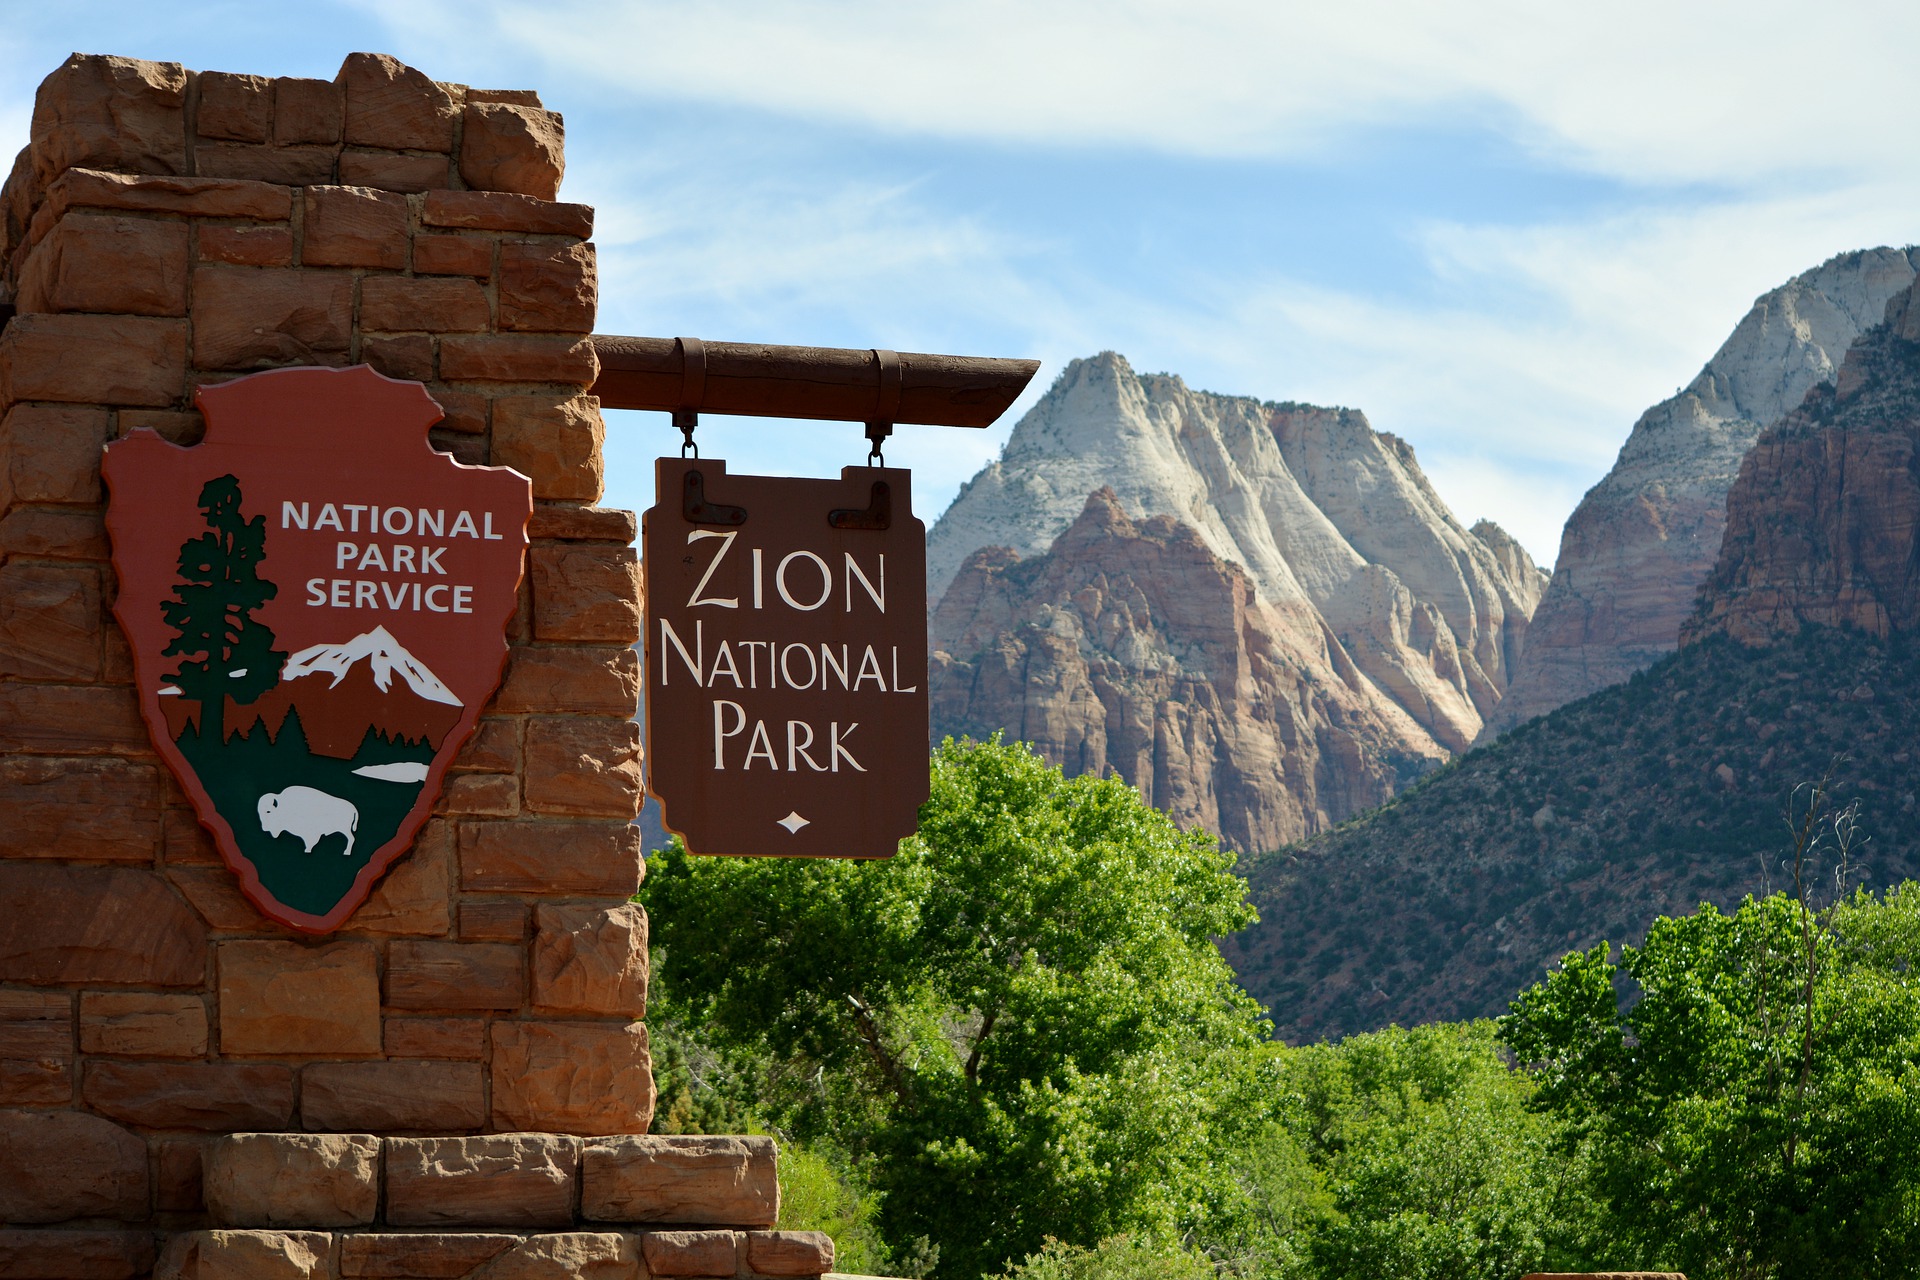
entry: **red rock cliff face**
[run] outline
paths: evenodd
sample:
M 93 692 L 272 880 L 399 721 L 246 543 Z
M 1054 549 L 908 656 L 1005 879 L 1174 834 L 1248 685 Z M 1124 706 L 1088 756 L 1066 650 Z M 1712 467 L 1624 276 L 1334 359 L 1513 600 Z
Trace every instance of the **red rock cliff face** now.
M 1727 501 L 1727 531 L 1716 565 L 1703 587 L 1696 613 L 1680 633 L 1684 644 L 1719 632 L 1752 645 L 1818 624 L 1854 627 L 1878 636 L 1920 627 L 1920 302 L 1911 288 L 1888 303 L 1886 323 L 1867 332 L 1849 350 L 1834 386 L 1816 388 L 1799 408 L 1761 436 L 1745 460 Z
M 983 548 L 965 560 L 932 618 L 934 723 L 944 731 L 981 737 L 1003 728 L 1075 774 L 1118 772 L 1184 826 L 1200 825 L 1242 851 L 1276 848 L 1389 797 L 1404 780 L 1438 763 L 1445 753 L 1358 669 L 1310 605 L 1280 606 L 1263 601 L 1246 571 L 1214 554 L 1192 528 L 1162 515 L 1132 521 L 1110 488 L 1102 488 L 1045 554 L 1024 561 L 1006 548 Z

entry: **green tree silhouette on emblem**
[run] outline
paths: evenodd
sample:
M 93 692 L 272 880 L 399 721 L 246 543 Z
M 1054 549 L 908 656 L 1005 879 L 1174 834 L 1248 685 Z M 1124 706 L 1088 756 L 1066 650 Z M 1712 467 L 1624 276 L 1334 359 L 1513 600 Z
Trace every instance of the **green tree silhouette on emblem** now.
M 238 479 L 230 474 L 206 482 L 197 502 L 209 529 L 180 547 L 174 598 L 161 603 L 163 618 L 178 633 L 162 652 L 164 656 L 180 655 L 182 662 L 166 678 L 201 705 L 201 732 L 219 742 L 224 736 L 224 697 L 245 706 L 276 686 L 287 654 L 273 648 L 273 631 L 253 618 L 253 612 L 277 595 L 277 585 L 258 576 L 258 566 L 264 555 L 265 517 L 246 518 L 241 509 L 242 495 Z

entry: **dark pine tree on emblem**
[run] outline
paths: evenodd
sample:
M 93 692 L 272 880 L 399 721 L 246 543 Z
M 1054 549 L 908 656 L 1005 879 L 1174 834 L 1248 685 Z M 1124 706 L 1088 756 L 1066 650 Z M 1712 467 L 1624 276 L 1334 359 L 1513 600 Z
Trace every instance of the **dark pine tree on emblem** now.
M 265 543 L 265 516 L 244 517 L 238 479 L 230 474 L 206 482 L 197 502 L 209 530 L 181 545 L 174 599 L 162 602 L 163 618 L 178 633 L 162 653 L 183 659 L 167 679 L 201 706 L 200 732 L 218 743 L 224 739 L 224 699 L 230 697 L 238 705 L 247 705 L 277 685 L 287 654 L 273 648 L 274 633 L 252 615 L 277 594 L 277 586 L 257 574 Z

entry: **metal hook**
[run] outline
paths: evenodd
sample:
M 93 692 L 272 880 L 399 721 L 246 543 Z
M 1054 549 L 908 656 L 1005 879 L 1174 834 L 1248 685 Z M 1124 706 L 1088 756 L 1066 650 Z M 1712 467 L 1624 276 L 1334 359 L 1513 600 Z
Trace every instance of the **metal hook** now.
M 692 457 L 698 460 L 699 452 L 693 436 L 698 422 L 698 410 L 704 400 L 704 386 L 706 375 L 706 354 L 701 339 L 681 337 L 675 340 L 682 357 L 682 386 L 679 407 L 673 411 L 672 423 L 683 433 L 682 458 Z
M 871 349 L 874 356 L 878 377 L 873 413 L 866 423 L 866 436 L 870 443 L 868 465 L 885 466 L 881 443 L 890 436 L 899 411 L 903 384 L 903 375 L 899 354 L 889 349 Z

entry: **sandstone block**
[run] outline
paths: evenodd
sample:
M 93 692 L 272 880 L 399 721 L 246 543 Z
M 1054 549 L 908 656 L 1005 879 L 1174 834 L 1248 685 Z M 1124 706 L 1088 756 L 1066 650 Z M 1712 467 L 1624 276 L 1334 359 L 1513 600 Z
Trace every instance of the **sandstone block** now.
M 362 150 L 349 149 L 341 153 L 339 160 L 339 178 L 342 183 L 388 191 L 414 193 L 445 187 L 450 184 L 451 164 L 445 154 L 410 154 L 392 151 Z
M 560 114 L 538 108 L 501 103 L 469 103 L 466 107 L 459 163 L 461 177 L 469 187 L 482 191 L 509 192 L 549 201 L 556 199 L 564 171 L 564 125 Z
M 18 305 L 21 312 L 91 312 L 162 316 L 185 315 L 189 231 L 185 222 L 120 216 L 86 212 L 63 217 L 28 256 L 20 274 Z
M 335 179 L 337 156 L 334 148 L 323 146 L 271 146 L 225 143 L 213 143 L 196 146 L 196 169 L 199 174 L 232 179 L 250 179 L 292 186 L 305 186 L 332 183 Z
M 470 1226 L 539 1228 L 570 1225 L 579 1154 L 578 1141 L 551 1133 L 512 1133 L 465 1138 L 391 1138 L 386 1141 L 386 1222 L 398 1226 Z
M 498 278 L 501 329 L 518 331 L 587 333 L 593 330 L 597 303 L 597 271 L 594 247 L 588 243 L 507 241 L 501 244 Z
M 441 407 L 445 415 L 436 428 L 466 434 L 481 434 L 487 431 L 489 417 L 490 401 L 483 395 L 468 391 L 456 391 L 442 384 L 428 387 L 429 393 Z
M 834 1246 L 830 1236 L 818 1231 L 756 1231 L 744 1233 L 748 1268 L 756 1274 L 772 1277 L 815 1277 L 832 1270 L 834 1263 Z
M 280 927 L 267 920 L 239 891 L 234 875 L 222 866 L 168 865 L 166 874 L 210 928 L 222 932 L 246 932 L 279 931 Z
M 526 728 L 524 786 L 527 807 L 535 812 L 567 816 L 600 816 L 632 820 L 642 803 L 639 728 L 632 720 L 607 717 L 530 717 Z
M 512 466 L 530 478 L 536 499 L 597 501 L 603 489 L 605 428 L 597 396 L 528 395 L 498 397 L 494 402 L 493 458 L 496 465 Z
M 274 80 L 274 141 L 283 144 L 336 144 L 340 142 L 343 117 L 343 97 L 339 85 L 325 80 L 287 77 Z
M 50 1223 L 77 1218 L 144 1219 L 147 1213 L 149 1185 L 146 1144 L 139 1137 L 106 1120 L 78 1111 L 0 1111 L 0 1220 L 10 1224 Z
M 451 381 L 474 381 L 555 383 L 584 388 L 592 384 L 598 374 L 598 356 L 589 342 L 575 337 L 518 334 L 450 337 L 443 341 L 441 351 L 441 374 Z
M 478 1129 L 487 1122 L 482 1069 L 478 1063 L 398 1060 L 356 1063 L 316 1064 L 304 1068 L 302 1080 L 302 1117 L 305 1128 L 316 1131 L 367 1130 L 379 1132 L 440 1132 Z
M 86 504 L 101 502 L 100 458 L 108 433 L 107 411 L 89 408 L 22 404 L 12 407 L 0 423 L 0 508 L 13 501 Z
M 495 774 L 464 774 L 449 779 L 436 812 L 462 816 L 513 817 L 519 813 L 519 781 L 511 775 Z
M 264 77 L 218 72 L 202 72 L 199 77 L 199 95 L 195 126 L 199 137 L 255 143 L 267 141 L 272 102 L 272 81 Z
M 81 1093 L 88 1107 L 129 1124 L 147 1128 L 229 1132 L 237 1129 L 274 1130 L 285 1128 L 293 1112 L 292 1071 L 281 1065 L 208 1062 L 156 1063 L 95 1060 L 85 1064 Z
M 426 1059 L 481 1060 L 486 1054 L 486 1024 L 481 1018 L 388 1017 L 383 1025 L 384 1051 L 389 1058 Z
M 456 107 L 448 91 L 421 72 L 383 54 L 353 53 L 346 58 L 334 81 L 343 89 L 345 108 L 343 138 L 348 145 L 451 152 Z
M 0 520 L 0 545 L 9 555 L 50 559 L 100 561 L 109 553 L 103 518 L 94 510 L 38 504 L 17 506 Z
M 291 231 L 287 226 L 256 226 L 221 224 L 205 224 L 197 229 L 197 258 L 201 261 L 256 267 L 284 267 L 291 264 L 293 243 Z
M 100 679 L 103 657 L 99 633 L 104 618 L 98 570 L 87 566 L 35 564 L 17 560 L 0 567 L 0 596 L 8 605 L 0 617 L 0 675 L 46 680 L 94 681 Z M 39 850 L 26 856 L 69 856 L 27 833 L 0 830 L 0 848 L 25 847 Z M 11 790 L 9 761 L 0 765 L 0 794 Z M 47 810 L 41 813 L 42 825 L 59 811 Z M 43 792 L 51 802 L 55 788 Z M 6 532 L 6 521 L 0 521 L 0 532 Z M 13 551 L 4 537 L 0 544 Z
M 404 380 L 431 381 L 434 375 L 434 346 L 432 338 L 425 334 L 407 334 L 396 336 L 363 336 L 360 348 L 360 359 L 387 376 Z
M 732 1277 L 738 1269 L 738 1243 L 734 1233 L 726 1231 L 664 1231 L 644 1233 L 641 1237 L 643 1256 L 652 1277 Z
M 525 903 L 500 899 L 471 899 L 460 903 L 458 918 L 459 936 L 464 940 L 522 941 L 525 937 L 531 912 Z
M 362 282 L 360 319 L 363 329 L 374 331 L 484 332 L 490 325 L 490 309 L 485 291 L 476 281 L 460 278 L 370 277 Z
M 490 1280 L 641 1280 L 640 1255 L 632 1238 L 615 1233 L 566 1232 L 531 1236 L 496 1258 L 478 1275 Z
M 226 1054 L 335 1057 L 381 1053 L 379 983 L 375 948 L 365 942 L 343 941 L 315 947 L 288 941 L 230 941 L 218 945 L 221 1051 Z
M 491 241 L 477 236 L 450 234 L 421 234 L 413 240 L 413 270 L 422 274 L 462 275 L 486 278 L 492 274 L 493 245 Z
M 536 89 L 493 89 L 475 88 L 470 86 L 466 89 L 464 101 L 468 103 L 503 103 L 527 107 L 542 108 L 543 104 Z
M 204 980 L 207 946 L 205 928 L 158 875 L 145 870 L 64 866 L 29 862 L 0 863 L 0 971 L 12 982 L 193 987 Z
M 593 211 L 589 205 L 557 203 L 517 194 L 476 191 L 437 191 L 428 193 L 422 210 L 422 223 L 434 227 L 572 236 L 584 240 L 592 235 Z
M 369 1224 L 377 1216 L 381 1139 L 369 1134 L 314 1134 L 240 1133 L 214 1140 L 206 1147 L 204 1193 L 212 1223 L 224 1227 L 288 1227 L 321 1228 Z
M 156 1280 L 326 1280 L 332 1243 L 331 1234 L 316 1232 L 218 1229 L 178 1233 L 168 1241 L 155 1270 Z
M 24 1280 L 135 1280 L 148 1274 L 154 1263 L 153 1235 L 143 1230 L 87 1228 L 79 1229 L 0 1229 L 0 1277 Z
M 387 1005 L 402 1009 L 503 1010 L 517 1009 L 524 1003 L 526 988 L 524 956 L 517 946 L 489 943 L 395 941 L 388 949 Z
M 137 406 L 170 406 L 185 388 L 186 322 L 178 319 L 86 314 L 29 314 L 15 317 L 0 335 L 0 400 L 11 402 L 26 400 Z
M 586 715 L 632 715 L 639 702 L 639 655 L 630 647 L 555 646 L 535 648 L 518 648 L 512 651 L 508 673 L 495 705 L 507 712 L 541 712 Z
M 386 1233 L 348 1234 L 341 1239 L 339 1267 L 344 1280 L 378 1279 L 385 1280 L 460 1280 L 500 1253 L 519 1243 L 522 1237 L 498 1234 L 452 1233 Z
M 29 1106 L 66 1106 L 72 1104 L 74 1047 L 71 1026 L 71 999 L 64 993 L 0 992 L 0 1107 Z
M 286 220 L 291 214 L 291 194 L 286 188 L 253 181 L 207 178 L 192 178 L 100 172 L 90 169 L 72 169 L 55 181 L 34 220 L 35 240 L 74 207 L 169 213 L 200 217 L 251 218 L 266 221 Z
M 174 995 L 145 992 L 83 992 L 80 1003 L 80 1045 L 85 1053 L 148 1057 L 203 1057 L 208 1049 L 208 1021 L 204 1000 L 198 995 Z
M 408 214 L 405 196 L 356 186 L 325 186 L 309 189 L 305 194 L 302 260 L 307 266 L 352 266 L 400 269 L 406 265 Z
M 644 1017 L 648 976 L 647 917 L 638 903 L 611 904 L 541 904 L 537 909 L 537 929 L 532 956 L 534 1007 L 545 1012 L 616 1015 Z
M 487 772 L 510 773 L 517 770 L 519 763 L 519 721 L 494 717 L 481 719 L 474 735 L 463 747 L 451 767 L 452 772 Z
M 34 173 L 44 185 L 69 168 L 83 167 L 139 173 L 178 174 L 186 172 L 184 109 L 187 75 L 179 64 L 75 53 L 38 87 L 30 129 Z
M 153 1141 L 154 1209 L 166 1212 L 196 1213 L 204 1210 L 202 1150 L 207 1140 L 203 1138 L 169 1138 Z
M 529 537 L 538 540 L 604 541 L 630 544 L 638 535 L 638 520 L 633 512 L 614 509 L 555 502 L 537 503 L 529 528 Z
M 348 927 L 358 931 L 390 935 L 446 936 L 451 922 L 451 887 L 453 871 L 453 831 L 443 823 L 430 822 L 423 827 L 412 851 L 395 863 L 375 887 L 367 902 L 351 917 Z
M 131 687 L 100 686 L 27 685 L 0 678 L 0 752 L 86 755 L 90 754 L 149 755 L 151 748 Z
M 535 608 L 534 636 L 542 641 L 597 641 L 631 645 L 640 638 L 641 604 L 638 555 L 631 549 L 596 545 L 560 544 L 534 546 L 530 551 L 531 577 Z
M 642 872 L 638 837 L 631 825 L 602 822 L 473 822 L 460 824 L 461 888 L 471 891 L 553 896 L 625 897 L 638 890 Z
M 278 364 L 328 363 L 324 354 L 346 352 L 351 334 L 353 280 L 349 273 L 336 271 L 264 270 L 203 266 L 195 268 L 193 282 L 195 302 L 193 354 L 195 366 L 205 369 L 243 369 Z
M 658 1222 L 703 1225 L 770 1226 L 778 1218 L 779 1202 L 775 1145 L 772 1138 L 724 1136 L 630 1136 L 591 1139 L 583 1149 L 581 1214 L 585 1220 L 636 1223 Z
M 654 1093 L 645 1026 L 638 1024 L 539 1022 L 495 1022 L 492 1029 L 492 1119 L 496 1128 L 599 1135 L 643 1132 L 651 1119 Z

